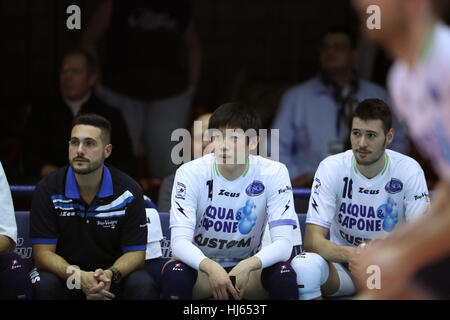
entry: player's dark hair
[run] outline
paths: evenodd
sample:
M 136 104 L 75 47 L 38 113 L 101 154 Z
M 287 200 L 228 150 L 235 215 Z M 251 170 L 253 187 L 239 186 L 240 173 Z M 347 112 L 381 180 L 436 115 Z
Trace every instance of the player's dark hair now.
M 363 121 L 374 120 L 380 120 L 382 121 L 384 133 L 387 134 L 392 127 L 392 115 L 389 106 L 383 101 L 379 99 L 366 99 L 359 103 L 353 113 L 353 118 L 357 117 Z
M 431 7 L 435 15 L 440 18 L 446 18 L 446 14 L 447 16 L 450 14 L 448 11 L 450 7 L 449 8 L 448 0 L 432 0 L 431 3 Z
M 85 59 L 87 68 L 89 73 L 92 74 L 92 73 L 96 73 L 99 71 L 98 64 L 96 60 L 91 54 L 84 50 L 79 48 L 76 48 L 69 51 L 63 56 L 62 61 L 68 57 L 70 56 L 74 56 L 76 55 L 81 56 Z
M 252 108 L 242 103 L 238 102 L 229 103 L 223 104 L 216 109 L 213 113 L 209 121 L 209 129 L 218 129 L 222 127 L 236 128 L 240 128 L 245 132 L 249 129 L 254 129 L 258 133 L 262 126 L 260 117 L 258 113 Z
M 96 127 L 101 130 L 101 138 L 104 144 L 105 145 L 109 144 L 111 140 L 111 136 L 112 128 L 111 123 L 105 118 L 97 114 L 91 113 L 83 113 L 76 116 L 73 120 L 72 125 L 72 129 L 77 125 L 88 125 Z
M 334 25 L 330 27 L 326 30 L 326 31 L 322 33 L 321 40 L 322 44 L 326 35 L 340 33 L 346 35 L 350 41 L 351 49 L 356 49 L 357 43 L 357 33 L 352 27 L 345 25 Z

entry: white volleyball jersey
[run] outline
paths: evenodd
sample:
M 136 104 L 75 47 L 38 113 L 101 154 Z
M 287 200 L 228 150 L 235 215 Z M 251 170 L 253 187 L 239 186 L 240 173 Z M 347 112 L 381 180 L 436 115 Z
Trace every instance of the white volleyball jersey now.
M 428 47 L 425 55 L 412 69 L 403 61 L 397 61 L 392 68 L 389 75 L 388 84 L 395 108 L 400 120 L 404 121 L 411 136 L 424 155 L 430 159 L 440 177 L 450 183 L 450 30 L 448 26 L 441 24 L 437 24 L 433 33 L 428 40 Z
M 352 149 L 342 153 L 328 157 L 321 162 L 315 174 L 307 215 L 306 223 L 315 224 L 330 229 L 330 241 L 338 245 L 356 246 L 371 239 L 383 238 L 403 222 L 412 220 L 425 213 L 429 206 L 429 198 L 428 191 L 422 168 L 414 159 L 391 150 L 385 150 L 385 167 L 379 174 L 371 179 L 367 178 L 358 171 Z
M 14 207 L 9 184 L 3 168 L 0 161 L 0 234 L 8 237 L 14 241 L 14 243 L 17 243 L 17 227 L 16 223 Z
M 184 226 L 194 230 L 194 236 L 193 243 L 209 258 L 225 266 L 229 266 L 254 255 L 261 249 L 261 243 L 267 221 L 270 228 L 283 225 L 292 225 L 295 229 L 297 222 L 294 206 L 292 190 L 287 169 L 283 164 L 257 156 L 250 155 L 245 172 L 238 178 L 233 181 L 229 181 L 221 175 L 218 169 L 214 154 L 209 154 L 185 164 L 177 170 L 173 186 L 170 216 L 170 227 Z

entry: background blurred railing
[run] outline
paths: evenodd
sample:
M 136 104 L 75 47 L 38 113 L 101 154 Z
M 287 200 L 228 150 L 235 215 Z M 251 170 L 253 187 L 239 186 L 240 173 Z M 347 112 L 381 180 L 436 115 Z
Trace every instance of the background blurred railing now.
M 13 195 L 21 195 L 19 196 L 31 195 L 36 187 L 33 185 L 11 185 L 10 188 Z M 311 190 L 308 188 L 294 188 L 293 190 L 293 194 L 295 198 L 307 198 L 311 195 Z

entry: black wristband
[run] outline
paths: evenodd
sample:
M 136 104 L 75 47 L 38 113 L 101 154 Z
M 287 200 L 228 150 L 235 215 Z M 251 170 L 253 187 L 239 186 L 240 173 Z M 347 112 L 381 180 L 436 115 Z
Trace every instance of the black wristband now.
M 111 267 L 107 270 L 110 270 L 112 272 L 112 276 L 111 281 L 116 284 L 118 284 L 120 283 L 122 279 L 122 275 L 120 271 L 116 268 L 115 267 Z

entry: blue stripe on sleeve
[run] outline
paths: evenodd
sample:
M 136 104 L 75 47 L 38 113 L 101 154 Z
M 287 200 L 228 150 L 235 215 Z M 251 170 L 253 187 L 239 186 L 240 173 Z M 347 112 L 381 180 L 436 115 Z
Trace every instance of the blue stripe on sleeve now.
M 122 250 L 124 252 L 141 251 L 145 251 L 146 249 L 146 244 L 142 245 L 139 245 L 123 247 Z
M 58 239 L 56 238 L 30 238 L 31 245 L 32 244 L 57 244 Z
M 294 230 L 295 229 L 297 228 L 297 224 L 295 220 L 291 219 L 278 219 L 280 220 L 270 221 L 269 224 L 269 228 L 272 228 L 277 226 L 286 225 L 290 225 L 294 226 Z

